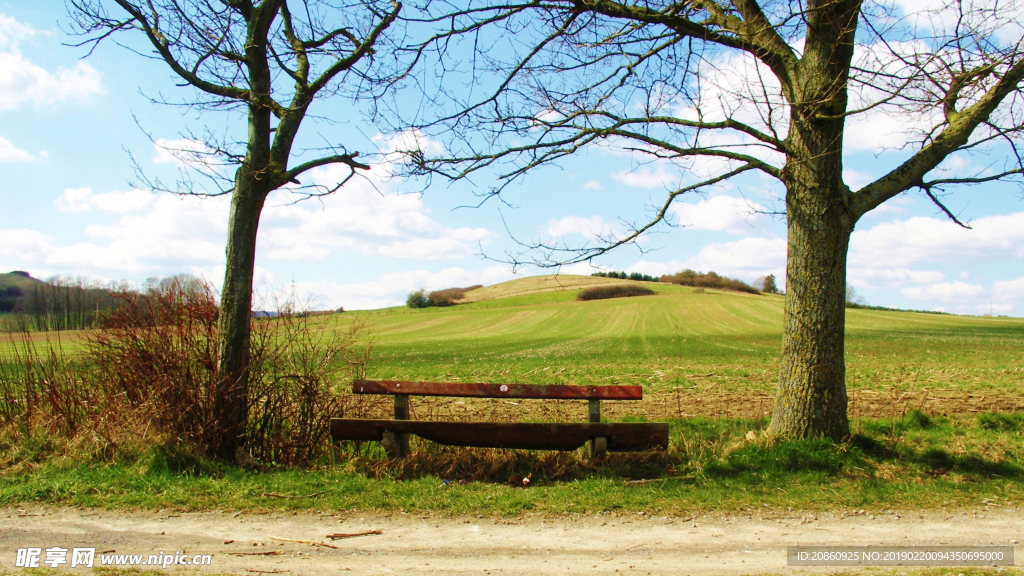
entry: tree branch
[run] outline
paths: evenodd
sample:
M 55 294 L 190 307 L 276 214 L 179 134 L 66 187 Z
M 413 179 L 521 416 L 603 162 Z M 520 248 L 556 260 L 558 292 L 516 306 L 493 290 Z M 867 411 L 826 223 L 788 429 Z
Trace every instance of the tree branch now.
M 897 168 L 855 193 L 855 207 L 858 217 L 900 193 L 916 186 L 922 186 L 924 176 L 939 165 L 948 155 L 967 144 L 974 130 L 988 119 L 992 113 L 1008 95 L 1019 89 L 1024 76 L 1024 58 L 1008 69 L 1004 75 L 983 95 L 972 105 L 958 113 L 934 139 Z

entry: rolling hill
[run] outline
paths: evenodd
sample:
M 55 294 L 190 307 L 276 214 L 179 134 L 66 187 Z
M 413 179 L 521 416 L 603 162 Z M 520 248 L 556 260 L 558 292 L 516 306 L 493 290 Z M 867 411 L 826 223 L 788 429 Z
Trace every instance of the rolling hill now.
M 703 294 L 689 287 L 644 282 L 659 293 L 653 296 L 579 302 L 574 299 L 578 289 L 598 283 L 626 283 L 630 281 L 601 278 L 561 276 L 519 279 L 467 293 L 472 302 L 451 307 L 419 309 L 397 308 L 332 316 L 327 321 L 341 328 L 353 318 L 365 318 L 370 324 L 376 349 L 367 373 L 370 377 L 418 380 L 601 384 L 640 384 L 662 402 L 673 402 L 673 393 L 690 399 L 734 404 L 717 408 L 721 413 L 742 409 L 764 413 L 776 386 L 781 347 L 784 296 L 756 295 L 708 289 Z M 877 310 L 847 310 L 847 383 L 854 401 L 892 411 L 893 399 L 963 397 L 971 391 L 984 407 L 995 401 L 1001 409 L 1024 408 L 1020 385 L 1024 380 L 1024 319 L 974 317 Z

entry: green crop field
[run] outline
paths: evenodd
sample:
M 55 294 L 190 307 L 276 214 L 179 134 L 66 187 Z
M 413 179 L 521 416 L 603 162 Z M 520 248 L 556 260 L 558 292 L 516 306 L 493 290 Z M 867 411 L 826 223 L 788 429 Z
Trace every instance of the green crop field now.
M 625 281 L 599 278 L 563 276 L 522 279 L 468 293 L 467 299 L 477 301 L 452 307 L 419 309 L 398 308 L 330 316 L 326 326 L 341 329 L 355 317 L 368 320 L 375 348 L 367 377 L 384 379 L 585 384 L 641 384 L 648 396 L 641 411 L 656 415 L 763 417 L 770 409 L 782 343 L 783 296 L 757 295 L 648 283 L 658 295 L 580 302 L 575 300 L 576 288 Z M 847 378 L 853 415 L 890 416 L 895 405 L 941 414 L 1021 410 L 1024 403 L 1024 319 L 851 309 L 847 311 Z M 618 406 L 621 412 L 636 412 L 636 406 Z
M 645 390 L 642 402 L 603 402 L 601 415 L 610 420 L 656 420 L 670 423 L 670 447 L 667 453 L 616 454 L 592 462 L 585 454 L 451 448 L 414 440 L 411 458 L 388 461 L 377 444 L 343 446 L 336 463 L 321 462 L 311 470 L 274 467 L 257 472 L 206 462 L 158 445 L 97 457 L 45 436 L 0 438 L 9 469 L 0 474 L 0 503 L 45 502 L 86 506 L 262 509 L 323 508 L 441 511 L 458 514 L 514 514 L 527 511 L 662 510 L 666 513 L 759 506 L 828 509 L 839 507 L 956 506 L 991 500 L 1020 502 L 1024 481 L 1024 320 L 876 310 L 847 310 L 847 364 L 854 437 L 841 444 L 813 440 L 774 442 L 759 435 L 770 413 L 782 340 L 783 298 L 649 283 L 656 295 L 580 302 L 574 298 L 580 288 L 624 281 L 566 276 L 522 279 L 468 293 L 468 303 L 442 308 L 397 308 L 313 317 L 315 329 L 345 335 L 353 322 L 365 322 L 373 353 L 365 374 L 371 378 L 555 384 L 641 384 Z M 410 404 L 413 419 L 544 421 L 584 421 L 586 404 L 580 401 L 415 399 Z M 346 416 L 385 416 L 390 410 L 390 398 L 345 395 Z M 61 350 L 74 357 L 85 348 L 82 332 L 60 336 Z M 534 477 L 530 491 L 513 488 L 527 473 Z M 38 347 L 58 342 L 54 335 L 34 335 Z M 439 491 L 441 479 L 451 480 L 458 489 Z

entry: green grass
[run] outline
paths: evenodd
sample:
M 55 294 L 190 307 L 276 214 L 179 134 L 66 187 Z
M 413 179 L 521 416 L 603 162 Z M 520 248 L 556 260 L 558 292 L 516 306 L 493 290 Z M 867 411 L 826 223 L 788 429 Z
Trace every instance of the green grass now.
M 579 384 L 640 384 L 648 394 L 703 390 L 723 394 L 774 394 L 782 343 L 783 297 L 708 290 L 702 295 L 691 288 L 645 282 L 659 293 L 652 297 L 575 302 L 575 290 L 531 293 L 438 309 L 414 310 L 399 308 L 333 316 L 330 321 L 340 328 L 356 315 L 369 318 L 376 342 L 376 355 L 367 375 L 371 378 Z M 847 310 L 846 335 L 847 386 L 851 392 L 853 414 L 883 416 L 877 409 L 858 412 L 858 405 L 908 392 L 933 398 L 922 409 L 943 413 L 941 397 L 964 400 L 966 390 L 977 394 L 981 404 L 972 410 L 1006 410 L 1013 406 L 1024 407 L 1020 384 L 1024 379 L 1024 319 L 977 317 L 874 310 Z M 515 293 L 516 282 L 505 284 L 505 293 Z
M 979 506 L 986 499 L 1005 506 L 1024 502 L 1024 431 L 992 429 L 992 414 L 965 421 L 912 413 L 898 420 L 856 420 L 854 439 L 841 445 L 823 441 L 789 441 L 767 444 L 761 439 L 747 440 L 748 433 L 763 428 L 766 422 L 699 418 L 671 422 L 673 446 L 666 455 L 623 454 L 592 462 L 582 453 L 549 453 L 449 448 L 426 443 L 414 444 L 414 454 L 404 462 L 383 459 L 376 448 L 355 450 L 351 445 L 341 463 L 310 470 L 271 470 L 256 472 L 209 463 L 159 447 L 141 455 L 104 462 L 51 458 L 44 444 L 19 447 L 18 462 L 0 476 L 0 505 L 28 503 L 129 508 L 276 510 L 307 509 L 354 509 L 380 511 L 432 511 L 450 514 L 514 515 L 529 512 L 547 514 L 655 510 L 669 515 L 710 510 L 737 512 L 754 508 L 821 510 Z M 531 474 L 531 488 L 521 488 L 521 478 Z
M 576 302 L 576 289 L 553 290 L 544 280 L 530 279 L 482 289 L 497 297 L 446 308 L 398 308 L 321 317 L 325 329 L 343 330 L 356 317 L 370 320 L 376 347 L 368 378 L 583 384 L 640 384 L 646 393 L 644 402 L 608 402 L 601 409 L 610 420 L 671 421 L 673 446 L 664 456 L 618 455 L 594 464 L 579 454 L 488 451 L 424 445 L 404 463 L 385 461 L 378 448 L 351 449 L 341 465 L 309 470 L 251 472 L 219 467 L 155 449 L 132 456 L 61 459 L 61 447 L 42 438 L 0 446 L 9 468 L 0 473 L 0 503 L 37 502 L 91 506 L 268 509 L 309 508 L 417 509 L 462 513 L 511 514 L 527 511 L 742 509 L 755 506 L 820 508 L 969 505 L 988 498 L 1021 503 L 1024 420 L 1019 410 L 990 410 L 988 402 L 1023 406 L 1020 385 L 1024 378 L 1024 320 L 869 310 L 847 310 L 847 375 L 853 415 L 856 437 L 847 444 L 745 442 L 747 432 L 763 428 L 777 378 L 784 298 L 646 283 L 658 293 L 647 297 Z M 445 409 L 459 419 L 584 420 L 585 403 L 532 401 L 510 406 L 495 400 L 464 403 L 413 400 L 413 417 Z M 526 490 L 512 486 L 524 475 L 534 474 L 534 486 Z M 364 400 L 376 410 L 387 411 L 387 397 Z M 81 341 L 63 341 L 64 352 L 81 351 Z M 627 485 L 626 479 L 654 481 Z

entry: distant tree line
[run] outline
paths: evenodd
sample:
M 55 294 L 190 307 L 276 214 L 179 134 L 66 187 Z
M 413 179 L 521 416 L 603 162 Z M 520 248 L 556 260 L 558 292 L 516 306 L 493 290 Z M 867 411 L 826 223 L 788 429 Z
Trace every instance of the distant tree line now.
M 660 277 L 654 277 L 649 275 L 636 272 L 630 273 L 611 271 L 609 272 L 600 272 L 594 273 L 590 276 L 624 279 L 647 282 L 658 282 Z
M 56 276 L 44 281 L 37 281 L 26 287 L 18 286 L 9 286 L 0 290 L 0 312 L 8 312 L 0 328 L 7 330 L 52 331 L 85 329 L 95 327 L 101 315 L 117 305 L 116 293 L 118 286 L 113 284 L 105 286 L 81 277 L 68 277 Z
M 34 279 L 26 272 L 11 273 L 32 280 L 30 284 L 18 286 L 7 286 L 0 288 L 0 312 L 6 313 L 0 319 L 0 331 L 56 331 L 89 329 L 99 327 L 104 317 L 111 311 L 124 304 L 126 296 L 137 292 L 124 283 L 101 283 L 82 277 L 55 276 L 43 281 Z M 207 283 L 186 273 L 164 278 L 153 277 L 146 280 L 143 287 L 146 294 L 164 293 L 173 289 L 189 295 L 207 291 Z
M 689 269 L 685 269 L 679 273 L 657 277 L 636 272 L 630 273 L 615 271 L 593 273 L 591 276 L 598 277 L 614 278 L 645 282 L 661 282 L 694 287 L 726 289 L 756 294 L 763 293 L 780 294 L 774 275 L 768 275 L 759 279 L 752 285 L 738 279 L 721 276 L 714 272 L 701 273 Z
M 424 288 L 410 293 L 407 297 L 406 305 L 410 308 L 414 309 L 432 307 L 442 307 L 454 305 L 465 297 L 466 292 L 484 287 L 478 284 L 471 286 L 450 288 L 428 292 Z

